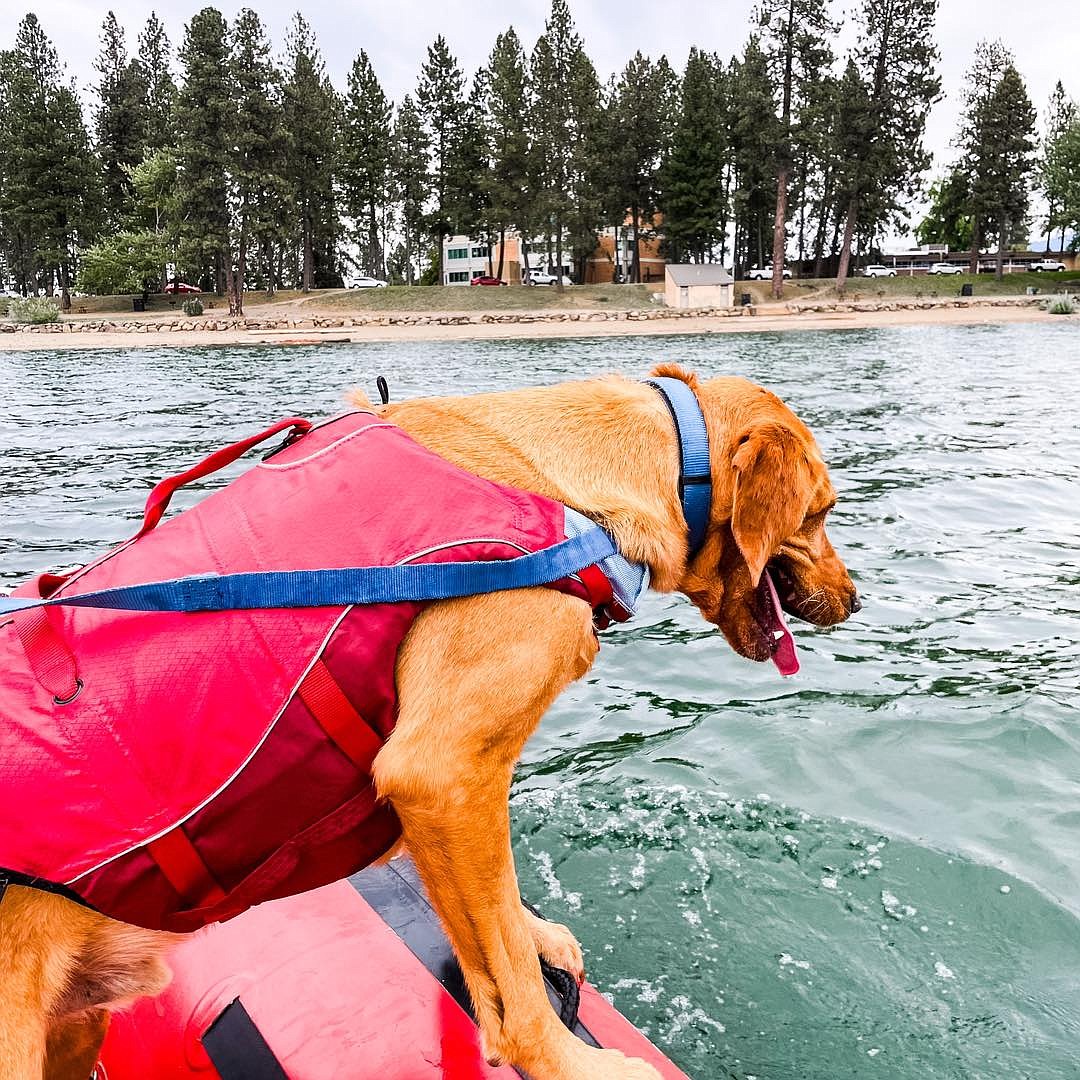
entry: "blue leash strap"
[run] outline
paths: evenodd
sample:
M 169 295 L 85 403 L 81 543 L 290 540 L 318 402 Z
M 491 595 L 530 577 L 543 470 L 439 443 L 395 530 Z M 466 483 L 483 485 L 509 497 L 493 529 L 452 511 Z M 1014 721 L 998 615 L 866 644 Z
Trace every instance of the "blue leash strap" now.
M 60 605 L 148 612 L 200 612 L 255 609 L 334 606 L 437 600 L 549 584 L 617 553 L 612 538 L 597 526 L 586 532 L 539 551 L 506 560 L 442 563 L 413 563 L 391 566 L 200 575 L 47 599 L 0 597 L 0 616 L 34 608 Z
M 705 420 L 696 396 L 688 384 L 678 378 L 660 377 L 645 381 L 659 392 L 667 405 L 673 419 L 680 448 L 679 493 L 688 530 L 690 557 L 694 556 L 704 543 L 709 520 L 712 497 L 712 488 L 708 434 Z

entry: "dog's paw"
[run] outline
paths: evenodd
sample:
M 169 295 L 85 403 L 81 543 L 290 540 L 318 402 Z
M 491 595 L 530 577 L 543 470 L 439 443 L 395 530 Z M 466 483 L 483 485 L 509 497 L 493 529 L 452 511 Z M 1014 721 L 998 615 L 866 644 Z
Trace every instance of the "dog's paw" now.
M 588 1071 L 581 1074 L 583 1079 L 587 1076 L 595 1080 L 662 1080 L 661 1074 L 652 1066 L 640 1059 L 627 1057 L 617 1050 L 606 1049 L 592 1052 L 597 1055 L 588 1065 Z
M 572 933 L 565 925 L 549 922 L 526 911 L 529 927 L 538 955 L 549 964 L 572 974 L 580 984 L 585 978 L 584 962 L 581 947 Z
M 640 1059 L 628 1057 L 619 1051 L 612 1049 L 596 1049 L 579 1043 L 567 1059 L 560 1060 L 557 1065 L 553 1062 L 545 1064 L 531 1063 L 526 1065 L 527 1074 L 534 1080 L 662 1080 L 661 1074 L 652 1066 Z

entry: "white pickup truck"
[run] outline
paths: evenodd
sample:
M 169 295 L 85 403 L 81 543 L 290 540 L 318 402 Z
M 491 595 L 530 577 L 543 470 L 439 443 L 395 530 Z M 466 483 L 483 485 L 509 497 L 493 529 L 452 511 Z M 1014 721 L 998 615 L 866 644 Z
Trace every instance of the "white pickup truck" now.
M 767 267 L 751 267 L 747 274 L 748 280 L 772 280 L 773 274 L 773 268 L 769 266 Z M 788 279 L 792 278 L 792 273 L 789 269 L 785 267 L 782 272 L 783 278 Z
M 1058 272 L 1065 271 L 1066 267 L 1064 263 L 1054 259 L 1046 258 L 1047 259 L 1038 260 L 1030 264 L 1028 269 L 1033 272 Z

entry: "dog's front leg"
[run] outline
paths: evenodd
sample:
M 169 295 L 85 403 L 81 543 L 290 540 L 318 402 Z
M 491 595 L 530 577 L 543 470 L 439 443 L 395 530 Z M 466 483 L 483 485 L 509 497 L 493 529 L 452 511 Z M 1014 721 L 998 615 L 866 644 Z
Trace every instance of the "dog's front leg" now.
M 658 1074 L 649 1066 L 614 1051 L 598 1051 L 580 1042 L 561 1025 L 545 998 L 534 938 L 521 906 L 510 845 L 508 801 L 512 771 L 526 740 L 558 693 L 588 669 L 597 651 L 587 608 L 576 599 L 544 589 L 448 601 L 427 610 L 415 623 L 401 651 L 396 672 L 400 706 L 397 727 L 374 765 L 377 786 L 399 814 L 405 840 L 457 954 L 475 1007 L 487 1059 L 513 1064 L 537 1080 L 654 1080 Z

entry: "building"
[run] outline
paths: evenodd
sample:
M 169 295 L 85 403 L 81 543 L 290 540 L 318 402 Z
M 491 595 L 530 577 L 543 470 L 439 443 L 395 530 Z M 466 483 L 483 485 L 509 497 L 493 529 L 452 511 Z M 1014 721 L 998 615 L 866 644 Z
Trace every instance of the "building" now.
M 458 234 L 444 239 L 443 284 L 450 286 L 468 286 L 476 277 L 499 276 L 500 252 L 502 256 L 501 280 L 510 285 L 521 285 L 525 262 L 521 237 L 515 232 L 509 231 L 501 244 L 497 239 L 489 241 Z M 554 272 L 543 256 L 545 243 L 535 242 L 525 245 L 529 253 L 529 267 L 531 271 Z M 562 273 L 572 277 L 570 264 L 565 263 Z
M 627 213 L 622 226 L 606 228 L 599 233 L 596 248 L 586 262 L 584 269 L 584 284 L 608 284 L 632 281 L 633 263 L 633 235 L 631 214 Z M 661 253 L 663 238 L 661 234 L 663 218 L 662 214 L 655 214 L 650 223 L 642 219 L 638 243 L 641 283 L 658 282 L 663 281 L 667 260 Z
M 668 264 L 665 273 L 665 302 L 668 307 L 685 309 L 714 307 L 724 308 L 733 306 L 734 281 L 725 268 L 715 264 Z
M 459 285 L 468 286 L 474 278 L 491 275 L 497 267 L 498 257 L 498 244 L 493 251 L 487 241 L 478 240 L 462 235 L 453 235 L 443 239 L 443 285 Z M 504 261 L 504 279 L 508 279 Z
M 935 263 L 946 263 L 967 272 L 970 264 L 970 251 L 950 251 L 946 245 L 925 245 L 912 250 L 883 254 L 880 263 L 894 269 L 898 276 L 918 276 L 928 274 L 930 266 Z M 1063 262 L 1068 269 L 1076 269 L 1076 257 L 1067 253 L 1060 256 L 1049 251 L 1006 251 L 1004 261 L 1004 273 L 1026 272 L 1032 263 L 1050 258 Z M 979 253 L 978 263 L 979 273 L 990 273 L 996 271 L 997 251 Z
M 633 234 L 628 214 L 623 226 L 603 229 L 598 235 L 596 248 L 581 266 L 571 266 L 569 244 L 564 250 L 562 272 L 577 284 L 605 284 L 630 282 L 633 270 Z M 499 240 L 487 241 L 458 234 L 444 239 L 444 271 L 442 284 L 467 286 L 476 277 L 498 275 L 500 248 Z M 530 270 L 555 274 L 553 262 L 555 253 L 548 238 L 538 238 L 524 244 L 517 232 L 509 231 L 502 245 L 502 280 L 511 285 L 520 284 L 525 263 L 523 248 L 527 250 Z M 643 224 L 638 244 L 641 282 L 663 282 L 666 260 L 661 253 L 662 237 L 659 232 L 662 219 L 657 214 L 647 232 Z

